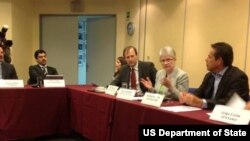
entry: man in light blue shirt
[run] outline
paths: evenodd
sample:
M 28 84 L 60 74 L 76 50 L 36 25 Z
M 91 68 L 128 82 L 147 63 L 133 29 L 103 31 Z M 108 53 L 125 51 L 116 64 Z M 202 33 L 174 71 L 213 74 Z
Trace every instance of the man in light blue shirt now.
M 179 98 L 180 102 L 192 106 L 208 109 L 213 109 L 216 104 L 220 104 L 225 105 L 234 93 L 237 93 L 243 100 L 248 101 L 249 90 L 248 79 L 247 75 L 237 67 L 232 66 L 233 58 L 233 51 L 232 46 L 224 42 L 219 42 L 211 45 L 211 49 L 206 60 L 206 64 L 208 72 L 205 76 L 202 83 L 198 89 L 193 94 L 187 93 L 182 93 Z

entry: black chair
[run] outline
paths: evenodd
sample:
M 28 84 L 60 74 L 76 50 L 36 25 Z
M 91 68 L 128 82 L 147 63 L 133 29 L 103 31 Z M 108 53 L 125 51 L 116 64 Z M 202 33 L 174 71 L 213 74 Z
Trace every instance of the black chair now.
M 190 93 L 194 93 L 197 88 L 189 88 L 188 91 Z

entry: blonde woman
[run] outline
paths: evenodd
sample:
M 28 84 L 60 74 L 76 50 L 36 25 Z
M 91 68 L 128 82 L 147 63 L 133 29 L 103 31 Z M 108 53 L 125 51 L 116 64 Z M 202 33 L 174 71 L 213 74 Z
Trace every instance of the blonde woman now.
M 151 82 L 148 78 L 146 79 L 141 79 L 141 84 L 142 82 L 145 87 L 147 87 L 150 92 L 154 92 L 162 94 L 164 94 L 166 99 L 169 99 L 178 100 L 179 94 L 181 92 L 186 91 L 187 93 L 188 89 L 189 81 L 187 73 L 180 69 L 181 68 L 176 67 L 176 55 L 175 50 L 171 47 L 167 46 L 160 49 L 160 61 L 163 68 L 164 69 L 159 70 L 156 75 L 155 85 L 153 86 Z

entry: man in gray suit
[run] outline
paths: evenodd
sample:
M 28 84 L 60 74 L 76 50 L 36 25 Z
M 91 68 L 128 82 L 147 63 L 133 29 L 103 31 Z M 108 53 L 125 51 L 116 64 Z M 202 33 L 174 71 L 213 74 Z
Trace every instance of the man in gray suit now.
M 182 93 L 179 98 L 180 102 L 193 106 L 203 108 L 209 109 L 213 109 L 216 104 L 226 104 L 233 94 L 237 93 L 243 100 L 248 101 L 249 95 L 249 91 L 248 78 L 246 74 L 238 68 L 232 65 L 233 59 L 233 51 L 232 46 L 224 42 L 219 42 L 211 45 L 211 49 L 206 60 L 207 69 L 209 72 L 205 76 L 199 88 L 193 94 L 187 93 Z
M 115 85 L 119 87 L 124 87 L 124 85 L 128 88 L 132 89 L 136 89 L 138 93 L 145 93 L 148 89 L 141 83 L 140 82 L 141 78 L 147 79 L 146 78 L 148 77 L 154 85 L 155 83 L 155 79 L 157 70 L 152 62 L 143 62 L 138 60 L 137 52 L 136 48 L 132 46 L 129 46 L 123 49 L 123 55 L 127 63 L 127 64 L 122 67 L 119 74 L 111 83 L 111 85 Z M 131 81 L 131 77 L 132 71 L 133 69 L 135 73 L 135 87 L 133 87 L 133 85 Z
M 0 79 L 18 79 L 18 78 L 14 65 L 13 65 L 9 63 L 4 62 L 4 54 L 2 46 L 0 46 Z
M 35 51 L 34 56 L 37 62 L 37 65 L 31 65 L 29 68 L 29 75 L 30 77 L 28 81 L 28 84 L 35 84 L 39 83 L 37 81 L 38 78 L 44 79 L 46 75 L 58 75 L 58 73 L 56 69 L 56 68 L 49 66 L 47 66 L 47 55 L 45 51 L 41 49 L 39 49 Z

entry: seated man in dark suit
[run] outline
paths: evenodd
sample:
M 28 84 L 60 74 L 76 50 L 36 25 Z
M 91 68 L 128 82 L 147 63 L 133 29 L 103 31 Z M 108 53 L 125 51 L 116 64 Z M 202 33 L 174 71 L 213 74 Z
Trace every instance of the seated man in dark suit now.
M 228 44 L 223 42 L 219 42 L 211 45 L 211 49 L 206 60 L 206 64 L 208 72 L 205 76 L 202 83 L 198 89 L 193 94 L 187 93 L 182 93 L 179 98 L 180 102 L 189 105 L 197 107 L 209 109 L 213 109 L 216 104 L 222 104 L 222 105 L 226 104 L 234 93 L 238 93 L 240 97 L 246 101 L 248 101 L 249 90 L 248 79 L 247 75 L 237 67 L 232 66 L 233 58 L 233 51 L 232 46 Z
M 12 64 L 4 62 L 4 54 L 2 46 L 0 44 L 0 79 L 18 79 L 18 78 L 15 68 Z
M 140 82 L 141 78 L 147 79 L 146 78 L 148 77 L 151 81 L 154 86 L 155 82 L 155 79 L 157 70 L 152 62 L 143 62 L 138 60 L 137 52 L 136 48 L 132 46 L 127 46 L 123 51 L 123 55 L 127 63 L 126 65 L 122 66 L 122 67 L 119 74 L 111 83 L 111 85 L 115 85 L 119 87 L 121 87 L 125 84 L 127 88 L 134 89 L 136 89 L 138 93 L 139 92 L 145 93 L 147 90 L 147 88 L 141 83 Z
M 43 78 L 41 79 L 45 78 L 46 75 L 58 75 L 58 73 L 56 69 L 56 68 L 49 66 L 47 66 L 47 55 L 45 51 L 41 49 L 37 49 L 39 50 L 35 51 L 34 56 L 38 64 L 37 65 L 33 65 L 29 67 L 29 75 L 30 77 L 28 81 L 28 84 L 35 84 L 39 83 L 37 81 L 38 78 Z

